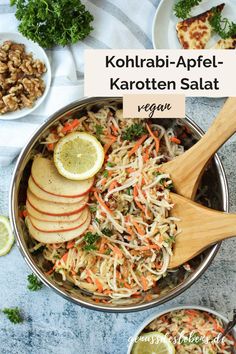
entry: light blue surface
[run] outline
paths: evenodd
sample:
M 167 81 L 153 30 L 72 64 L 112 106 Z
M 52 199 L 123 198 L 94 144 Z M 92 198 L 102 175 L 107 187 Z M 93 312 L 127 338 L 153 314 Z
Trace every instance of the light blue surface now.
M 30 271 L 15 245 L 10 254 L 0 258 L 0 276 L 1 280 L 0 297 L 0 308 L 18 306 L 22 309 L 25 319 L 23 324 L 13 325 L 0 313 L 0 354 L 117 354 L 126 354 L 128 339 L 148 316 L 158 310 L 157 308 L 141 312 L 124 314 L 115 314 L 101 313 L 81 308 L 65 300 L 46 287 L 37 292 L 30 292 L 27 288 L 27 275 Z M 225 241 L 219 253 L 206 273 L 187 291 L 159 309 L 178 304 L 192 304 L 208 306 L 227 316 L 230 316 L 235 305 L 235 290 L 236 286 L 235 271 L 235 240 Z M 222 99 L 193 99 L 187 99 L 187 112 L 202 128 L 206 129 L 223 103 Z M 234 136 L 221 150 L 220 154 L 223 160 L 229 182 L 231 211 L 236 211 L 236 171 L 236 140 Z M 0 170 L 0 214 L 8 214 L 8 187 L 13 165 Z

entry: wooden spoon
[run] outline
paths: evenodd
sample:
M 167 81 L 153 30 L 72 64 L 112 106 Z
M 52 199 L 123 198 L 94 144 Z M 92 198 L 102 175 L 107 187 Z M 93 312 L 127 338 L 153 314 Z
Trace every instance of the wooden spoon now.
M 179 230 L 181 231 L 179 235 L 176 236 L 176 241 L 174 245 L 173 253 L 169 265 L 169 269 L 180 266 L 200 253 L 209 246 L 222 240 L 232 237 L 236 235 L 236 214 L 231 214 L 213 210 L 198 204 L 188 199 L 171 192 L 171 198 L 174 204 L 171 214 L 172 215 L 180 219 L 181 220 L 176 222 Z
M 205 135 L 192 147 L 183 154 L 168 162 L 162 165 L 160 169 L 165 173 L 169 173 L 173 182 L 176 192 L 185 197 L 193 200 L 201 177 L 204 171 L 204 168 L 213 155 L 236 131 L 236 96 L 228 99 L 222 109 Z

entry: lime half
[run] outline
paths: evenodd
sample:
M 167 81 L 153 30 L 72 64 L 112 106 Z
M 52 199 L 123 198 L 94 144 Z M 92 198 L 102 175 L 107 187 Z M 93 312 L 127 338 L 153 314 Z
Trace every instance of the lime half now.
M 173 345 L 170 341 L 164 334 L 157 332 L 149 332 L 138 337 L 136 342 L 134 345 L 131 353 L 134 354 L 175 354 L 175 349 Z
M 104 150 L 101 144 L 96 137 L 87 133 L 83 132 L 73 132 L 60 139 L 55 148 L 54 153 L 54 161 L 59 173 L 63 176 L 69 179 L 76 180 L 84 180 L 92 177 L 99 171 L 103 164 L 104 160 Z
M 4 217 L 5 216 L 0 216 L 0 256 L 2 256 L 8 253 L 10 250 L 14 242 L 14 238 L 8 218 Z

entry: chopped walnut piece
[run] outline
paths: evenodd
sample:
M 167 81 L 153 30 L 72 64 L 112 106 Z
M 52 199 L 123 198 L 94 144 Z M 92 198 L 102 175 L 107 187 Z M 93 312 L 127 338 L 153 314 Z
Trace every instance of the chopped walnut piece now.
M 9 94 L 7 95 L 2 97 L 2 99 L 5 104 L 9 109 L 9 111 L 14 111 L 18 109 L 18 100 L 16 96 L 14 95 L 16 94 Z
M 26 107 L 32 107 L 35 101 L 41 96 L 42 96 L 45 89 L 45 84 L 41 77 L 46 71 L 46 65 L 38 59 L 35 59 L 31 53 L 26 53 L 24 44 L 16 43 L 9 41 L 5 41 L 0 48 L 0 115 L 12 111 Z

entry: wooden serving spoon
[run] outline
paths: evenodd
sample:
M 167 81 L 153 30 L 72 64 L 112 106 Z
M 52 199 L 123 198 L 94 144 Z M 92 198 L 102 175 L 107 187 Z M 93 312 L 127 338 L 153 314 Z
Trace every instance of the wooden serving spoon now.
M 171 198 L 174 204 L 171 214 L 181 220 L 176 222 L 181 234 L 176 236 L 176 241 L 174 245 L 173 253 L 168 268 L 171 269 L 180 266 L 200 253 L 209 246 L 222 240 L 232 237 L 236 235 L 236 214 L 231 214 L 213 210 L 209 208 L 200 205 L 188 199 L 174 193 L 171 193 Z
M 168 162 L 162 165 L 160 169 L 165 173 L 169 173 L 173 182 L 176 192 L 185 197 L 193 200 L 201 177 L 204 171 L 204 168 L 213 155 L 236 131 L 236 97 L 230 97 L 227 101 L 209 129 L 203 137 L 192 147 L 183 154 Z

